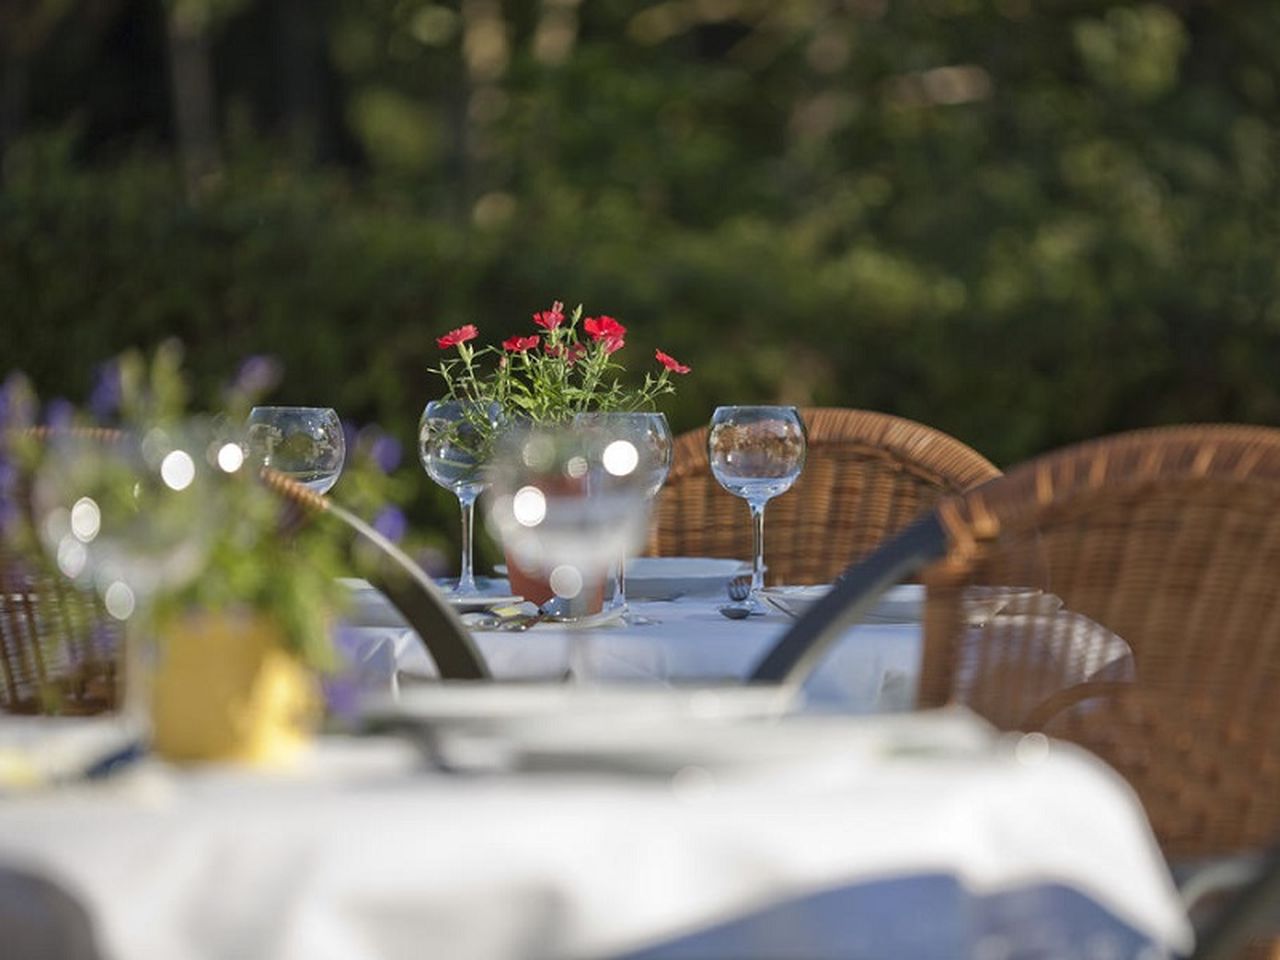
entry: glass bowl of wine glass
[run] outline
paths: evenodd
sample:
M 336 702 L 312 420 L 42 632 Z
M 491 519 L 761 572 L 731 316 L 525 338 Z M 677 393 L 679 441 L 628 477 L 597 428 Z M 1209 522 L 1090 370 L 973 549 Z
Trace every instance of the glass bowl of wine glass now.
M 269 467 L 287 475 L 319 494 L 327 493 L 337 482 L 345 461 L 345 439 L 339 418 L 333 408 L 284 406 L 258 406 L 251 410 L 247 424 L 247 452 L 250 462 L 259 467 Z

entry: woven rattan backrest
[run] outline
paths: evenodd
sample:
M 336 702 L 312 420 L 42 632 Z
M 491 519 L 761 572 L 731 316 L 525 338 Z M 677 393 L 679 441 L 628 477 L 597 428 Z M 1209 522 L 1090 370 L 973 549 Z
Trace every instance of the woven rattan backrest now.
M 1141 795 L 1157 834 L 1170 856 L 1218 852 L 1268 843 L 1280 832 L 1280 491 L 1280 431 L 1265 428 L 1204 426 L 1145 430 L 1072 447 L 1030 462 L 994 484 L 943 503 L 938 510 L 949 536 L 949 555 L 923 572 L 929 589 L 920 703 L 966 702 L 1002 727 L 1043 730 L 1087 745 L 1127 776 Z M 980 628 L 964 623 L 961 589 L 973 585 L 1036 586 L 1060 597 L 1065 611 L 1053 615 L 999 616 Z M 1082 671 L 1090 640 L 1066 654 L 1066 631 L 1096 623 L 1086 637 L 1120 639 L 1132 650 L 1132 674 Z
M 95 593 L 78 587 L 56 571 L 45 552 L 33 543 L 0 539 L 0 712 L 22 713 L 93 714 L 116 708 L 119 696 L 118 671 L 124 626 L 109 616 Z M 121 435 L 111 430 L 88 429 L 73 431 L 78 439 L 93 443 L 116 443 Z M 30 530 L 35 528 L 24 483 L 20 484 L 22 508 Z M 41 427 L 24 433 L 28 440 L 44 444 L 51 432 Z
M 768 580 L 773 583 L 829 583 L 844 567 L 865 555 L 948 494 L 958 493 L 999 475 L 1000 471 L 974 450 L 949 435 L 919 423 L 880 413 L 834 408 L 808 408 L 801 411 L 806 427 L 808 449 L 804 471 L 791 491 L 771 501 L 766 512 Z M 658 498 L 649 549 L 650 554 L 751 558 L 752 530 L 746 503 L 723 490 L 710 473 L 706 427 L 683 433 L 676 440 L 672 471 Z

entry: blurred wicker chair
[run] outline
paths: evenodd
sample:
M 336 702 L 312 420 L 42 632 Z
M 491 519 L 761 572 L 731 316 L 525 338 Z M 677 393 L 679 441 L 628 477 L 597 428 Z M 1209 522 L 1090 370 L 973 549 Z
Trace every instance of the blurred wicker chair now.
M 1000 471 L 976 451 L 941 431 L 912 421 L 880 413 L 838 408 L 808 408 L 800 410 L 808 431 L 805 469 L 791 491 L 769 503 L 766 516 L 767 580 L 772 583 L 825 583 L 904 527 L 946 495 L 960 492 L 1000 475 Z M 648 550 L 649 554 L 751 558 L 752 528 L 744 501 L 725 492 L 711 474 L 707 449 L 707 427 L 683 433 L 676 440 L 671 474 L 658 497 Z
M 30 544 L 17 544 L 0 537 L 0 713 L 88 715 L 115 709 L 118 701 L 118 673 L 124 626 L 108 615 L 96 593 L 79 588 L 59 573 L 42 551 Z M 74 433 L 92 442 L 116 443 L 122 435 L 113 430 L 83 429 Z M 33 530 L 25 487 L 26 478 L 21 478 L 18 507 Z M 25 431 L 25 437 L 43 443 L 50 434 L 46 427 Z
M 796 682 L 831 640 L 836 627 L 869 606 L 875 594 L 908 571 L 920 569 L 926 586 L 925 641 L 918 701 L 924 707 L 962 702 L 1004 728 L 1042 731 L 1085 745 L 1126 776 L 1141 797 L 1161 846 L 1170 858 L 1213 856 L 1268 846 L 1280 833 L 1280 505 L 1280 429 L 1204 425 L 1140 431 L 1071 447 L 1031 461 L 990 485 L 953 498 L 856 569 L 786 636 L 757 670 L 755 680 Z M 998 616 L 976 630 L 965 621 L 963 596 L 967 587 L 1022 584 L 1053 592 L 1076 619 L 1083 616 L 1129 644 L 1137 674 L 1128 681 L 1088 673 L 1070 656 L 1046 655 L 1065 616 Z
M 45 563 L 0 545 L 0 712 L 86 715 L 111 710 L 117 705 L 117 662 L 124 627 L 109 617 L 94 593 L 78 589 Z

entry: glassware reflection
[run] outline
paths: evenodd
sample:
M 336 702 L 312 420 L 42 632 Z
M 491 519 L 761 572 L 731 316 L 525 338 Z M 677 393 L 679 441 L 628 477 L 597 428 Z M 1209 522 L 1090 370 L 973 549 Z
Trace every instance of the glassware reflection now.
M 474 536 L 474 507 L 476 500 L 489 482 L 483 469 L 489 458 L 494 436 L 500 422 L 500 408 L 496 403 L 478 404 L 455 401 L 431 401 L 425 407 L 419 423 L 419 456 L 425 471 L 435 483 L 453 492 L 459 501 L 461 512 L 461 553 L 459 579 L 451 594 L 457 597 L 474 596 L 480 592 L 475 581 L 473 556 Z
M 708 450 L 711 469 L 717 481 L 726 491 L 747 501 L 753 521 L 754 546 L 751 591 L 748 602 L 754 611 L 763 612 L 764 606 L 759 594 L 763 586 L 764 552 L 764 508 L 769 500 L 787 491 L 801 473 L 805 461 L 806 441 L 803 423 L 796 408 L 789 406 L 721 406 L 714 411 L 708 436 Z
M 339 418 L 333 408 L 276 406 L 258 406 L 251 410 L 247 425 L 247 452 L 254 465 L 270 467 L 304 484 L 318 494 L 327 493 L 337 482 L 345 461 L 345 439 Z
M 592 412 L 579 415 L 575 422 L 594 429 L 604 429 L 612 438 L 625 440 L 635 452 L 635 470 L 649 502 L 656 496 L 670 471 L 673 451 L 673 438 L 665 415 L 655 412 Z M 640 625 L 652 622 L 629 611 L 626 598 L 626 564 L 627 554 L 618 554 L 616 561 L 612 607 L 620 611 L 623 618 L 629 624 Z
M 647 498 L 653 475 L 640 468 L 641 454 L 634 440 L 605 424 L 572 423 L 556 427 L 525 427 L 509 430 L 500 442 L 489 471 L 493 483 L 487 520 L 516 566 L 545 576 L 551 593 L 580 612 L 594 585 L 602 582 L 613 562 L 642 543 L 647 529 Z

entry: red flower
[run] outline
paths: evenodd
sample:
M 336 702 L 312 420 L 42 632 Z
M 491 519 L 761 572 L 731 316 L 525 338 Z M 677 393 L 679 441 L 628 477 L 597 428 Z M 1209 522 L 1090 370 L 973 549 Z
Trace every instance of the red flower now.
M 541 338 L 537 335 L 532 335 L 527 337 L 513 336 L 502 342 L 503 349 L 508 352 L 525 352 L 538 346 Z
M 626 327 L 610 316 L 602 316 L 584 319 L 583 328 L 593 341 L 603 342 L 606 354 L 611 354 L 622 348 L 625 344 Z
M 625 337 L 626 327 L 610 316 L 588 317 L 583 322 L 584 329 L 591 338 L 596 341 L 604 339 L 621 339 Z
M 584 344 L 578 343 L 572 343 L 566 348 L 560 345 L 550 344 L 546 347 L 546 355 L 553 357 L 564 357 L 566 364 L 572 366 L 575 362 L 586 354 L 587 350 Z
M 478 336 L 478 331 L 475 325 L 467 324 L 437 338 L 438 347 L 444 349 L 461 344 L 467 341 L 474 339 Z
M 655 357 L 660 364 L 667 370 L 679 374 L 687 374 L 692 369 L 688 366 L 680 363 L 674 358 L 660 350 L 655 350 Z
M 563 303 L 555 300 L 550 310 L 533 313 L 533 322 L 538 326 L 548 331 L 558 328 L 564 322 Z

